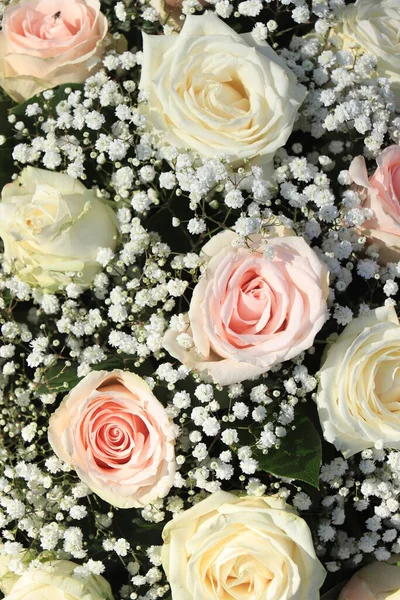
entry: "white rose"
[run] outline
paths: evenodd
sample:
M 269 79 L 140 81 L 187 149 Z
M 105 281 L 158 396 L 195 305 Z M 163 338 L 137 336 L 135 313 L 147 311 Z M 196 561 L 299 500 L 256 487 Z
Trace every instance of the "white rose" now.
M 43 570 L 35 570 L 29 571 L 20 576 L 7 595 L 4 600 L 48 600 L 52 599 L 63 600 L 113 600 L 112 591 L 107 581 L 101 575 L 92 575 L 88 578 L 82 579 L 74 576 L 73 571 L 78 565 L 70 561 L 59 560 L 57 561 L 45 563 Z
M 6 595 L 8 594 L 19 577 L 14 571 L 10 569 L 10 563 L 15 561 L 19 563 L 22 569 L 26 567 L 33 558 L 28 550 L 21 552 L 16 555 L 5 554 L 3 545 L 0 545 L 0 589 L 2 593 Z
M 163 531 L 162 563 L 168 579 L 174 600 L 247 600 L 251 598 L 274 600 L 317 600 L 325 575 L 325 571 L 315 554 L 310 531 L 305 521 L 298 516 L 290 506 L 276 496 L 264 497 L 238 497 L 231 493 L 217 492 L 179 515 L 166 525 Z
M 256 42 L 251 34 L 238 34 L 213 13 L 207 12 L 200 16 L 187 15 L 181 33 L 164 36 L 143 34 L 143 62 L 140 85 L 148 100 L 148 113 L 151 124 L 164 141 L 180 149 L 191 149 L 206 157 L 226 156 L 234 166 L 240 166 L 247 158 L 264 165 L 270 163 L 277 149 L 284 145 L 291 133 L 298 109 L 305 97 L 305 88 L 297 83 L 297 79 L 266 42 Z
M 399 0 L 358 0 L 353 4 L 348 5 L 343 12 L 342 19 L 342 30 L 339 35 L 346 49 L 357 44 L 367 53 L 376 56 L 378 73 L 381 77 L 386 77 L 392 82 L 392 88 L 395 93 L 398 106 L 400 106 L 400 38 L 398 34 L 400 29 L 400 5 Z
M 373 446 L 377 441 L 381 441 L 385 447 L 400 449 L 400 427 L 398 399 L 400 395 L 400 326 L 394 307 L 381 307 L 353 320 L 344 330 L 337 340 L 329 349 L 325 360 L 320 370 L 320 383 L 316 399 L 322 428 L 327 441 L 331 443 L 347 457 Z
M 23 280 L 46 291 L 56 291 L 60 285 L 66 285 L 73 280 L 83 286 L 88 286 L 101 267 L 96 261 L 97 247 L 115 248 L 117 231 L 115 213 L 96 195 L 95 191 L 87 189 L 83 184 L 67 175 L 30 167 L 26 167 L 14 182 L 7 185 L 3 188 L 0 206 L 0 236 L 3 240 L 5 263 Z

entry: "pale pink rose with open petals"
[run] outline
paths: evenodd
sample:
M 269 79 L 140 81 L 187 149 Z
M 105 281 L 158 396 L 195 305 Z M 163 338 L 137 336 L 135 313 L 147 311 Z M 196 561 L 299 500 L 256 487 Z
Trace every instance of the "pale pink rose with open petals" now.
M 269 237 L 251 236 L 248 241 L 248 247 L 235 247 L 238 236 L 231 231 L 225 231 L 215 236 L 203 247 L 202 255 L 206 262 L 205 270 L 194 290 L 187 319 L 187 333 L 193 338 L 193 346 L 187 350 L 187 336 L 182 341 L 182 334 L 170 328 L 164 336 L 163 345 L 170 354 L 192 369 L 202 371 L 206 369 L 216 383 L 227 385 L 258 376 L 267 371 L 275 364 L 291 359 L 312 346 L 315 336 L 323 325 L 327 317 L 328 276 L 326 267 L 304 240 L 283 227 L 270 228 Z M 267 257 L 264 253 L 267 244 L 274 253 L 273 259 Z
M 350 174 L 354 182 L 361 188 L 360 192 L 363 198 L 363 207 L 373 209 L 374 216 L 363 223 L 362 230 L 368 238 L 380 247 L 380 258 L 382 262 L 400 261 L 400 146 L 394 145 L 385 149 L 377 158 L 377 169 L 369 179 L 364 157 L 358 156 L 352 162 L 350 168 Z
M 67 396 L 49 420 L 49 441 L 57 456 L 74 467 L 79 477 L 93 491 L 112 505 L 120 508 L 141 507 L 167 494 L 173 483 L 175 472 L 175 461 L 174 446 L 177 428 L 169 419 L 165 409 L 153 394 L 143 379 L 132 373 L 116 370 L 110 372 L 104 371 L 90 372 Z
M 342 590 L 338 600 L 400 600 L 400 567 L 395 565 L 381 562 L 374 562 L 363 568 L 354 575 Z
M 81 83 L 89 76 L 91 68 L 100 62 L 103 53 L 108 27 L 107 19 L 100 11 L 100 0 L 22 0 L 21 2 L 10 4 L 4 11 L 2 31 L 0 33 L 0 85 L 16 102 L 21 102 L 44 90 L 63 83 Z

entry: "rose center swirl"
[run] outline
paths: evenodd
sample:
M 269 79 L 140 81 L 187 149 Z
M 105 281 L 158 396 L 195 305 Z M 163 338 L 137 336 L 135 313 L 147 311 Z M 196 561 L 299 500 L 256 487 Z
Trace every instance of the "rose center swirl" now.
M 233 116 L 238 116 L 243 115 L 250 110 L 250 102 L 248 92 L 240 79 L 229 74 L 218 77 L 212 74 L 206 73 L 188 79 L 184 94 L 193 101 L 196 108 L 200 107 L 204 114 L 224 121 L 232 119 Z
M 254 557 L 248 555 L 234 556 L 236 553 L 234 548 L 229 548 L 225 551 L 222 551 L 216 558 L 215 564 L 209 570 L 207 576 L 207 587 L 213 591 L 215 597 L 228 598 L 247 598 L 252 597 L 259 598 L 265 595 L 266 590 L 275 578 L 274 574 L 266 565 L 262 564 Z
M 261 333 L 273 316 L 276 309 L 276 301 L 274 291 L 264 277 L 258 273 L 257 269 L 248 269 L 241 277 L 239 281 L 230 287 L 226 297 L 225 305 L 230 306 L 229 317 L 226 322 L 231 331 L 238 334 L 253 333 Z
M 64 18 L 61 10 L 45 15 L 40 11 L 28 9 L 21 24 L 21 32 L 24 37 L 29 38 L 34 38 L 44 40 L 56 40 L 74 37 L 80 29 Z
M 139 415 L 130 413 L 118 405 L 106 401 L 86 414 L 81 425 L 81 434 L 87 450 L 90 450 L 97 465 L 103 468 L 116 468 L 131 461 L 139 461 L 149 435 L 147 427 Z

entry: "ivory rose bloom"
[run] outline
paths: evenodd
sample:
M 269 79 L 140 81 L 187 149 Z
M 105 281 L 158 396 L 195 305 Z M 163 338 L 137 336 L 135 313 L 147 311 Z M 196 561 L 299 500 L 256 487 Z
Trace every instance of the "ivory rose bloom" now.
M 400 600 L 400 567 L 390 564 L 382 562 L 374 562 L 359 570 L 350 580 L 343 589 L 338 600 Z
M 350 174 L 353 180 L 359 187 L 359 191 L 363 200 L 363 207 L 373 209 L 373 217 L 363 223 L 362 228 L 371 241 L 380 247 L 380 258 L 382 262 L 400 261 L 400 146 L 394 145 L 385 149 L 377 158 L 377 169 L 369 179 L 364 157 L 360 156 L 353 160 L 350 167 Z
M 327 441 L 331 443 L 347 457 L 351 456 L 367 448 L 372 448 L 377 441 L 381 441 L 386 448 L 400 449 L 400 425 L 398 400 L 400 392 L 400 323 L 393 307 L 381 307 L 353 320 L 331 346 L 320 370 L 320 383 L 316 399 L 322 428 Z
M 10 560 L 11 556 L 0 556 L 0 590 L 3 594 L 7 595 L 10 591 L 15 583 L 18 579 L 18 575 L 9 570 L 7 565 Z
M 96 371 L 86 376 L 66 397 L 50 419 L 48 436 L 51 446 L 58 457 L 73 466 L 81 480 L 93 491 L 110 504 L 119 508 L 141 507 L 167 494 L 173 483 L 175 472 L 175 459 L 174 448 L 176 428 L 169 420 L 167 413 L 143 379 L 129 372 L 115 370 L 110 372 Z
M 23 0 L 7 6 L 4 12 L 2 31 L 0 33 L 0 85 L 16 102 L 23 102 L 35 94 L 63 83 L 81 83 L 89 76 L 91 67 L 100 62 L 104 49 L 108 26 L 106 17 L 101 13 L 99 0 Z
M 91 575 L 87 578 L 83 579 L 74 575 L 73 571 L 78 565 L 70 561 L 59 560 L 47 562 L 43 566 L 43 570 L 36 570 L 28 571 L 19 577 L 5 597 L 5 600 L 113 600 L 111 588 L 107 581 L 100 575 Z
M 233 166 L 241 165 L 245 159 L 251 159 L 260 164 L 269 164 L 277 149 L 285 144 L 292 130 L 298 109 L 305 97 L 305 88 L 297 83 L 296 77 L 283 63 L 267 43 L 256 42 L 251 34 L 238 34 L 213 13 L 207 12 L 200 16 L 188 15 L 180 33 L 164 36 L 143 34 L 143 61 L 140 84 L 140 88 L 148 99 L 148 115 L 152 126 L 164 141 L 179 149 L 191 149 L 206 157 L 215 157 L 223 155 L 229 159 Z
M 205 269 L 193 292 L 187 319 L 187 333 L 193 338 L 193 346 L 189 349 L 181 342 L 182 334 L 170 328 L 164 336 L 163 344 L 170 354 L 192 369 L 208 372 L 216 383 L 226 385 L 243 381 L 260 375 L 276 364 L 292 358 L 312 346 L 315 336 L 323 325 L 327 317 L 328 276 L 326 267 L 303 239 L 295 236 L 293 231 L 280 227 L 270 228 L 270 237 L 263 239 L 260 235 L 250 236 L 247 247 L 235 247 L 238 237 L 233 231 L 225 231 L 213 237 L 202 249 L 202 256 L 205 263 Z M 269 251 L 274 251 L 273 260 L 263 254 L 268 242 Z
M 93 190 L 89 190 L 77 180 L 67 175 L 27 166 L 13 183 L 8 184 L 3 188 L 0 206 L 0 236 L 4 243 L 4 255 L 6 264 L 23 280 L 46 291 L 56 291 L 60 285 L 66 285 L 73 280 L 85 288 L 90 284 L 101 267 L 96 260 L 98 247 L 115 247 L 117 235 L 116 218 L 113 211 Z
M 367 53 L 377 57 L 377 65 L 378 75 L 389 79 L 396 96 L 396 101 L 400 108 L 400 39 L 398 35 L 400 27 L 400 5 L 398 0 L 359 0 L 348 5 L 344 10 L 342 16 L 342 28 L 338 33 L 345 49 L 351 48 L 358 44 Z
M 166 573 L 174 600 L 283 600 L 319 600 L 319 590 L 325 578 L 325 571 L 315 554 L 310 531 L 305 521 L 296 515 L 293 508 L 275 496 L 265 497 L 238 497 L 234 494 L 221 491 L 213 494 L 190 509 L 180 514 L 166 525 L 163 531 L 164 544 L 161 553 L 163 567 Z
M 23 568 L 26 568 L 34 557 L 32 552 L 28 550 L 21 552 L 16 555 L 12 555 L 4 553 L 4 548 L 2 544 L 0 544 L 0 590 L 5 596 L 9 593 L 19 577 L 14 571 L 10 569 L 10 562 L 15 561 L 23 564 Z

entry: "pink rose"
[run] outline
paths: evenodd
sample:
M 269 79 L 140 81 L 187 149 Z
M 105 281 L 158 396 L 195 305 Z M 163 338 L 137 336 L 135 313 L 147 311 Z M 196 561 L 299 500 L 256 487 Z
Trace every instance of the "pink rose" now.
M 163 345 L 170 354 L 192 369 L 203 371 L 207 370 L 215 382 L 224 385 L 240 382 L 260 375 L 276 364 L 292 358 L 312 346 L 315 336 L 323 325 L 327 317 L 328 276 L 326 267 L 302 238 L 296 237 L 292 231 L 281 227 L 271 228 L 270 237 L 252 236 L 248 241 L 248 247 L 233 247 L 239 237 L 231 231 L 225 231 L 213 237 L 204 247 L 202 253 L 206 263 L 205 271 L 194 290 L 187 319 L 187 331 L 179 332 L 169 329 L 164 336 Z M 273 260 L 264 255 L 266 244 L 274 253 Z M 188 350 L 188 337 L 184 334 L 189 334 L 194 342 Z
M 368 238 L 380 247 L 380 258 L 382 262 L 400 261 L 400 146 L 394 145 L 387 148 L 378 156 L 377 161 L 378 166 L 374 174 L 369 179 L 364 157 L 358 156 L 352 162 L 350 168 L 350 174 L 354 182 L 361 188 L 360 192 L 363 198 L 363 207 L 373 209 L 374 216 L 362 224 L 362 230 Z
M 108 28 L 107 18 L 100 12 L 100 0 L 25 0 L 9 5 L 4 11 L 3 28 L 0 34 L 0 85 L 16 102 L 21 102 L 44 90 L 63 83 L 81 83 L 89 76 L 90 68 L 99 63 L 103 53 L 103 48 Z
M 400 567 L 391 564 L 380 562 L 374 562 L 363 568 L 354 575 L 342 590 L 338 600 L 400 600 Z
M 175 469 L 174 446 L 177 428 L 169 421 L 167 413 L 143 379 L 129 372 L 116 370 L 111 372 L 95 371 L 86 376 L 65 398 L 50 419 L 48 436 L 51 446 L 58 457 L 73 466 L 81 480 L 99 496 L 114 506 L 122 508 L 141 507 L 168 493 L 174 481 Z

